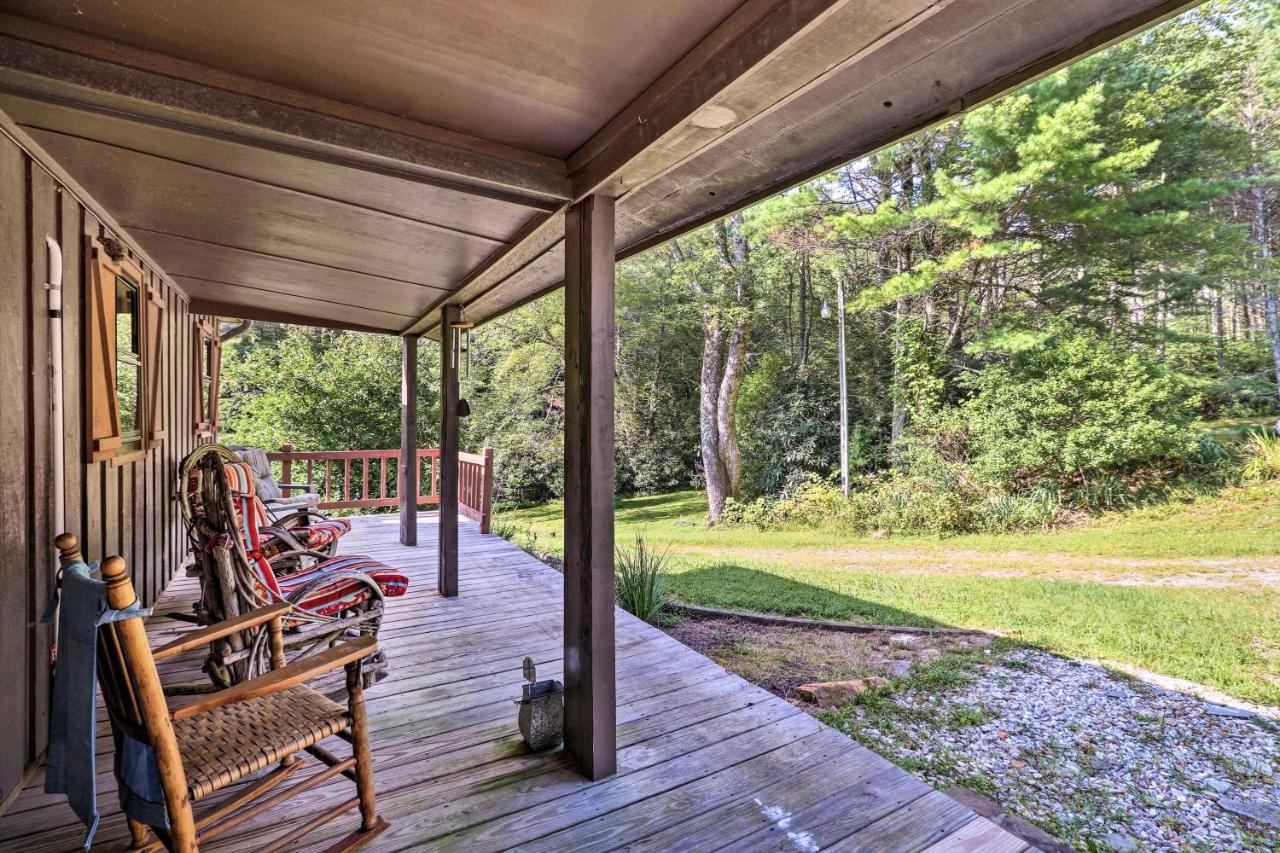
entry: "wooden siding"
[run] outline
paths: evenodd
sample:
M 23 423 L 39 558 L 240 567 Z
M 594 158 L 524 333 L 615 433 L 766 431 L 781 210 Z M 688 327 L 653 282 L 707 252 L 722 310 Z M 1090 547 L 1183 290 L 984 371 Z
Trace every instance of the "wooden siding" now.
M 83 346 L 84 262 L 86 240 L 110 234 L 91 202 L 57 179 L 41 153 L 29 153 L 8 137 L 0 134 L 0 367 L 0 623 L 0 716 L 6 737 L 0 749 L 0 805 L 43 751 L 47 735 L 51 629 L 39 620 L 53 587 L 56 569 L 52 539 L 60 525 L 80 536 L 87 552 L 99 557 L 118 553 L 125 557 L 137 581 L 139 595 L 153 603 L 183 560 L 184 542 L 174 492 L 178 462 L 196 443 L 191 420 L 192 320 L 185 295 L 140 257 L 133 258 L 144 272 L 144 285 L 157 284 L 166 303 L 161 348 L 162 419 L 167 438 L 136 461 L 87 463 L 84 445 Z M 52 519 L 50 377 L 50 343 L 48 330 L 46 234 L 57 239 L 63 251 L 63 369 L 65 525 Z

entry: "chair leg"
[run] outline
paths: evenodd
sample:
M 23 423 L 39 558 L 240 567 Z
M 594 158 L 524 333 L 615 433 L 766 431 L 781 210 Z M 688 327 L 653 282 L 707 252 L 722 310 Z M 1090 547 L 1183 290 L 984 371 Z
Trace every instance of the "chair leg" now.
M 378 823 L 376 812 L 373 772 L 367 726 L 367 715 L 363 693 L 363 681 L 360 660 L 347 666 L 347 687 L 352 723 L 351 727 L 353 754 L 356 760 L 355 772 L 361 819 L 361 828 L 365 831 L 373 829 Z

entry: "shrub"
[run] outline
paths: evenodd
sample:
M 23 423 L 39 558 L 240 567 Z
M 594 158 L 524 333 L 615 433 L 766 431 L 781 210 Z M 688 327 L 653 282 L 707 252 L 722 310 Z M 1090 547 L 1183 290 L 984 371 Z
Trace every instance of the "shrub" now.
M 1242 475 L 1248 481 L 1263 481 L 1280 479 L 1280 436 L 1271 433 L 1255 432 L 1249 438 L 1244 447 L 1244 459 L 1242 467 Z
M 1015 354 L 1007 362 L 990 365 L 967 382 L 976 395 L 961 407 L 972 461 L 978 477 L 1010 486 L 1047 478 L 1063 483 L 1083 482 L 1088 493 L 1106 506 L 1122 503 L 1120 487 L 1106 478 L 1145 468 L 1159 468 L 1195 455 L 1198 443 L 1191 426 L 1194 410 L 1177 375 L 1135 353 L 1083 332 L 1060 332 L 1042 346 Z
M 658 552 L 649 547 L 641 536 L 637 536 L 634 546 L 617 548 L 615 556 L 615 596 L 618 604 L 629 613 L 654 625 L 670 603 L 664 575 L 668 559 L 667 552 Z

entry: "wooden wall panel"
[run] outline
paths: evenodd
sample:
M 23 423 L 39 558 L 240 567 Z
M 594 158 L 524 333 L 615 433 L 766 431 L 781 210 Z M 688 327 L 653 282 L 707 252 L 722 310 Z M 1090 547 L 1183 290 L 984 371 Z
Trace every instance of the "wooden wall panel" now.
M 161 412 L 166 438 L 143 457 L 125 464 L 86 463 L 83 330 L 85 297 L 85 252 L 88 237 L 110 236 L 87 202 L 53 177 L 44 154 L 0 135 L 0 366 L 0 471 L 0 602 L 0 724 L 7 735 L 0 744 L 0 807 L 45 748 L 50 684 L 49 645 L 53 634 L 38 620 L 55 582 L 52 538 L 63 529 L 77 534 L 90 561 L 118 553 L 126 558 L 143 602 L 153 603 L 188 556 L 178 506 L 173 500 L 179 462 L 195 445 L 192 400 L 193 319 L 185 295 L 157 270 L 143 266 L 144 282 L 159 285 L 166 308 L 161 347 Z M 59 475 L 65 489 L 65 518 L 53 519 L 51 382 L 46 283 L 48 276 L 46 234 L 60 241 L 63 261 L 63 441 L 65 466 Z
M 27 668 L 29 656 L 25 614 L 29 589 L 28 437 L 27 362 L 27 234 L 27 161 L 17 146 L 0 136 L 0 259 L 0 361 L 0 401 L 0 463 L 5 466 L 5 476 L 0 476 L 0 614 L 0 674 L 0 723 L 7 733 L 0 754 L 0 800 L 20 781 L 27 763 L 28 699 L 31 689 Z
M 28 325 L 29 476 L 31 563 L 31 583 L 27 600 L 28 660 L 31 689 L 28 706 L 31 722 L 28 734 L 27 754 L 30 759 L 45 749 L 47 735 L 50 674 L 48 651 L 52 638 L 50 627 L 39 622 L 44 607 L 52 591 L 57 568 L 53 557 L 51 517 L 51 481 L 47 472 L 51 471 L 51 360 L 48 315 L 48 293 L 46 287 L 49 271 L 46 236 L 58 235 L 56 186 L 47 172 L 28 163 L 29 180 L 28 309 L 31 320 Z

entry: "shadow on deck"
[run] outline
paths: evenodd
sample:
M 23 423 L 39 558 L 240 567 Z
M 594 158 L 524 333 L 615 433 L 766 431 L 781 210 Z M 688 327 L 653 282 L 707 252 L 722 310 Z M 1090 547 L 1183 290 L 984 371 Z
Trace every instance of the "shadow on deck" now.
M 593 784 L 582 779 L 559 750 L 535 756 L 525 752 L 515 722 L 523 657 L 532 656 L 542 677 L 561 677 L 561 575 L 497 536 L 481 535 L 474 523 L 461 526 L 460 596 L 448 600 L 435 593 L 435 518 L 423 518 L 419 548 L 399 546 L 396 515 L 361 517 L 343 544 L 343 553 L 367 553 L 410 574 L 409 594 L 390 600 L 381 640 L 390 660 L 390 676 L 367 692 L 380 813 L 392 824 L 368 849 L 609 849 L 690 850 L 731 849 L 1025 850 L 1025 844 L 860 745 L 622 611 L 617 612 L 618 775 Z M 62 796 L 44 795 L 39 772 L 0 821 L 0 850 L 70 850 L 79 846 L 83 832 Z M 345 786 L 322 786 L 252 820 L 210 846 L 217 850 L 253 851 L 280 832 L 281 824 L 311 818 L 347 795 Z M 94 849 L 123 849 L 129 836 L 117 807 L 105 721 L 98 739 L 99 798 L 103 816 Z M 187 627 L 161 615 L 188 609 L 198 589 L 194 580 L 179 576 L 168 588 L 149 627 L 156 644 Z M 186 670 L 164 672 L 165 677 L 191 681 L 199 656 L 175 662 Z M 328 826 L 334 838 L 350 828 L 340 819 Z

